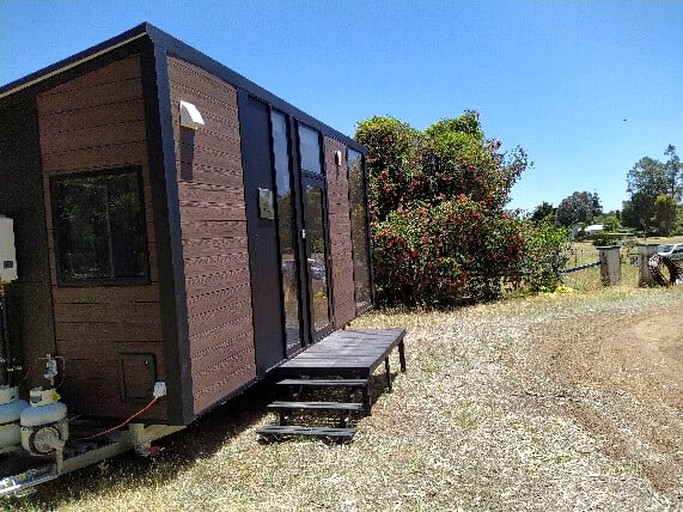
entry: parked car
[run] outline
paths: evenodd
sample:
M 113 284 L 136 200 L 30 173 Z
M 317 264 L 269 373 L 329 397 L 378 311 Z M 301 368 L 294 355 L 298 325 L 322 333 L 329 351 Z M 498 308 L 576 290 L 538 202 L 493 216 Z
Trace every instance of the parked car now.
M 683 260 L 683 243 L 676 243 L 674 244 L 663 244 L 658 247 L 658 255 L 666 257 L 672 260 Z

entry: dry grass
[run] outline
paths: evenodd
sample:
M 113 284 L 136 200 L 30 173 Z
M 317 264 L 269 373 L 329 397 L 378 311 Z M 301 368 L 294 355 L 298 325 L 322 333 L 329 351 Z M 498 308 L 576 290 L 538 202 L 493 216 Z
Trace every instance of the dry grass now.
M 621 267 L 622 275 L 622 282 L 616 287 L 623 288 L 632 288 L 638 285 L 638 265 L 632 263 L 631 258 L 637 255 L 635 247 L 637 243 L 659 244 L 668 243 L 683 243 L 683 236 L 665 238 L 659 237 L 653 237 L 645 239 L 633 239 L 628 241 L 622 246 L 620 251 L 622 263 Z M 599 266 L 588 269 L 563 275 L 563 284 L 571 288 L 586 292 L 602 290 Z M 597 248 L 590 242 L 585 241 L 572 243 L 571 255 L 565 268 L 571 268 L 598 261 L 599 257 Z
M 556 332 L 589 336 L 608 319 L 617 325 L 620 319 L 665 310 L 675 315 L 683 311 L 683 288 L 643 290 L 619 287 L 594 292 L 541 296 L 461 309 L 453 312 L 373 313 L 356 321 L 355 326 L 407 326 L 408 373 L 396 376 L 394 393 L 383 393 L 373 409 L 373 416 L 361 419 L 359 433 L 349 446 L 329 446 L 312 440 L 260 446 L 254 429 L 274 419 L 264 413 L 269 387 L 261 386 L 198 421 L 183 432 L 163 440 L 164 451 L 156 461 L 145 461 L 128 454 L 46 485 L 26 500 L 7 504 L 9 509 L 81 511 L 340 511 L 439 510 L 458 511 L 683 510 L 683 452 L 679 443 L 657 450 L 633 428 L 629 415 L 666 414 L 672 432 L 683 432 L 683 411 L 659 402 L 648 402 L 626 388 L 614 392 L 556 373 L 538 348 L 548 335 L 561 342 Z M 611 415 L 605 418 L 626 440 L 614 450 L 609 431 L 590 425 L 588 411 L 598 416 L 603 409 Z M 646 463 L 668 463 L 666 482 L 647 471 Z M 582 416 L 573 413 L 576 407 L 587 413 Z
M 600 267 L 593 267 L 581 271 L 565 274 L 562 280 L 564 285 L 574 289 L 589 292 L 601 290 L 603 286 L 601 282 L 600 271 Z M 591 242 L 576 242 L 572 244 L 572 253 L 566 267 L 570 268 L 599 261 L 599 254 L 597 249 Z M 638 279 L 638 266 L 631 263 L 630 257 L 635 254 L 635 250 L 628 247 L 622 247 L 621 252 L 621 257 L 622 263 L 621 267 L 622 275 L 622 280 L 618 287 L 623 288 L 631 288 L 637 285 Z

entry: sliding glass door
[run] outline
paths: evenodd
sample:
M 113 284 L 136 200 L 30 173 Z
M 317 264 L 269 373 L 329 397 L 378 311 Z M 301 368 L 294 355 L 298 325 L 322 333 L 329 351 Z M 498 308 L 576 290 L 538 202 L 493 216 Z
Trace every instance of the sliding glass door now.
M 308 309 L 311 326 L 311 338 L 315 341 L 328 333 L 331 328 L 328 259 L 326 224 L 326 212 L 320 136 L 319 132 L 299 123 L 298 129 L 301 181 L 304 194 L 304 225 L 302 230 L 306 251 L 306 281 Z
M 273 165 L 275 188 L 275 213 L 277 224 L 280 270 L 279 293 L 282 299 L 287 354 L 291 355 L 306 344 L 318 340 L 331 330 L 327 235 L 325 222 L 326 210 L 320 136 L 319 132 L 305 125 L 295 123 L 279 111 L 271 109 L 270 118 Z

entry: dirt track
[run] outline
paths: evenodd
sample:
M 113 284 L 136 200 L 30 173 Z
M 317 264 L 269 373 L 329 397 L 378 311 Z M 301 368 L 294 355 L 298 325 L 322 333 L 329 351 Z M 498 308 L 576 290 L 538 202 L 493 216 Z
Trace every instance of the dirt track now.
M 675 309 L 670 311 L 644 310 L 620 318 L 613 315 L 585 317 L 569 332 L 565 321 L 556 328 L 546 326 L 537 334 L 536 349 L 541 362 L 550 374 L 555 374 L 575 398 L 567 400 L 561 408 L 563 412 L 573 417 L 586 428 L 605 439 L 605 451 L 608 455 L 639 465 L 654 487 L 661 490 L 675 491 L 683 480 L 683 323 L 683 312 Z M 585 395 L 591 395 L 591 400 L 585 400 Z

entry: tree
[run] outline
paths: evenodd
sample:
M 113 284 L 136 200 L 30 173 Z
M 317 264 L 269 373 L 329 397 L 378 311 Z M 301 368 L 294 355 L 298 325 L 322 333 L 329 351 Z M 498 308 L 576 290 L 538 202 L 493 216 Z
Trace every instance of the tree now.
M 624 225 L 630 227 L 647 232 L 652 231 L 651 222 L 653 214 L 654 201 L 647 195 L 643 193 L 634 193 L 629 200 L 622 202 L 622 221 Z
M 533 222 L 539 223 L 547 219 L 555 220 L 555 216 L 556 210 L 551 203 L 544 201 L 536 207 L 530 217 Z
M 422 134 L 407 124 L 389 117 L 374 117 L 359 123 L 355 137 L 364 144 L 368 150 L 367 165 L 370 174 L 369 201 L 371 218 L 376 222 L 380 222 L 403 204 L 411 201 L 414 194 L 420 192 L 417 188 L 422 186 L 423 176 L 420 159 L 422 154 Z
M 656 228 L 658 233 L 663 236 L 669 236 L 673 230 L 675 225 L 678 211 L 678 206 L 675 200 L 671 195 L 665 194 L 660 194 L 655 199 L 653 207 L 653 212 L 652 223 Z
M 677 213 L 677 217 L 674 229 L 674 233 L 675 232 L 679 234 L 683 234 L 683 205 L 679 205 Z
M 599 222 L 604 225 L 605 231 L 612 232 L 620 231 L 622 228 L 621 213 L 617 210 L 615 211 L 611 211 L 605 214 L 600 217 Z
M 575 192 L 570 196 L 562 200 L 558 206 L 556 214 L 558 223 L 563 226 L 569 227 L 579 223 L 588 223 L 592 222 L 594 218 L 602 213 L 602 208 L 597 194 L 593 194 L 585 192 Z
M 601 202 L 598 194 L 596 190 L 592 193 L 593 219 L 591 220 L 595 220 L 595 218 L 602 215 L 603 214 L 603 210 Z
M 670 158 L 667 161 L 664 165 L 665 178 L 669 188 L 668 194 L 677 201 L 680 201 L 683 194 L 683 166 L 676 152 L 676 146 L 669 144 L 664 154 Z
M 641 158 L 627 174 L 628 192 L 632 194 L 629 202 L 625 206 L 623 220 L 626 225 L 649 232 L 655 232 L 663 235 L 673 229 L 670 219 L 672 212 L 676 210 L 671 205 L 676 205 L 683 193 L 683 169 L 674 145 L 669 145 L 664 154 L 669 157 L 665 163 L 647 156 Z
M 500 296 L 502 282 L 517 287 L 528 272 L 536 290 L 549 283 L 551 288 L 558 278 L 558 272 L 534 272 L 541 265 L 549 266 L 557 260 L 549 255 L 557 245 L 546 229 L 530 230 L 531 223 L 505 211 L 511 189 L 523 171 L 530 165 L 524 149 L 518 148 L 508 153 L 500 152 L 501 141 L 486 138 L 476 112 L 467 111 L 459 118 L 442 120 L 422 132 L 392 118 L 374 117 L 359 123 L 355 138 L 368 148 L 367 162 L 375 279 L 379 300 L 387 305 L 427 306 L 444 306 L 466 300 L 487 300 Z M 538 243 L 531 252 L 531 241 Z
M 660 194 L 665 194 L 669 192 L 671 184 L 667 177 L 665 165 L 661 161 L 645 156 L 638 161 L 628 173 L 627 178 L 627 191 L 632 194 L 642 194 L 646 196 L 651 197 L 653 201 L 656 196 Z

